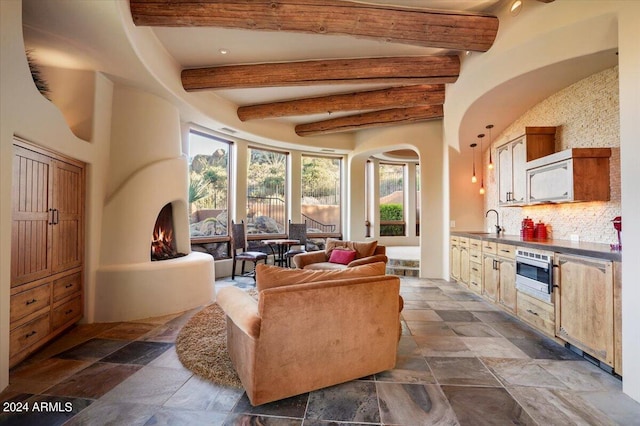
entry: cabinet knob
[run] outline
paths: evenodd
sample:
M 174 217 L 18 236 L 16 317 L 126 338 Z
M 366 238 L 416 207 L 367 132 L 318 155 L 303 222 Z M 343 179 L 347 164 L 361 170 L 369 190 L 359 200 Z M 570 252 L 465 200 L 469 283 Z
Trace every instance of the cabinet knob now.
M 37 300 L 35 299 L 33 299 L 29 301 L 26 301 L 26 304 L 27 306 L 36 302 Z
M 27 338 L 28 338 L 36 334 L 37 332 L 34 330 L 33 330 L 24 336 Z
M 536 316 L 540 316 L 539 315 L 538 313 L 531 310 L 532 309 L 527 309 L 527 313 L 528 312 Z

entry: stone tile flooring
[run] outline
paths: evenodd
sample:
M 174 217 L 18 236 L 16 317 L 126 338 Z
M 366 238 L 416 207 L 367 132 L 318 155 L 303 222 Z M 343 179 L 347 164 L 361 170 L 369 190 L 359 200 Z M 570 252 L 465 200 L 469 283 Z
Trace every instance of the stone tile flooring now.
M 286 425 L 322 426 L 331 425 L 570 425 L 640 425 L 640 405 L 621 392 L 621 382 L 473 294 L 453 282 L 403 277 L 401 291 L 405 300 L 403 315 L 403 335 L 400 341 L 396 368 L 373 376 L 253 408 L 242 390 L 216 386 L 195 376 L 178 362 L 173 343 L 182 325 L 197 311 L 128 323 L 81 325 L 75 327 L 11 371 L 9 388 L 0 395 L 4 412 L 0 416 L 1 425 Z M 253 286 L 251 279 L 219 280 L 215 286 L 235 285 L 245 288 Z M 7 403 L 29 402 L 30 413 L 6 413 L 20 405 Z M 35 402 L 44 412 L 34 411 Z

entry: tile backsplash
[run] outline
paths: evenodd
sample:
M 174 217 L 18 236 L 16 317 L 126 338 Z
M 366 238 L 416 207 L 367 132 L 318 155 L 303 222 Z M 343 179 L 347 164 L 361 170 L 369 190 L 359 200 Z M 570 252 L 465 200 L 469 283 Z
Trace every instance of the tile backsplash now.
M 488 184 L 485 199 L 485 209 L 496 208 L 500 213 L 500 221 L 507 234 L 519 234 L 522 220 L 526 217 L 530 217 L 536 222 L 541 221 L 548 225 L 550 238 L 569 240 L 572 235 L 577 235 L 581 241 L 605 243 L 617 243 L 617 234 L 610 220 L 621 214 L 620 175 L 618 71 L 617 66 L 588 77 L 556 93 L 533 107 L 514 122 L 494 139 L 492 146 L 494 162 L 496 157 L 496 147 L 523 134 L 526 126 L 557 126 L 556 141 L 556 151 L 572 148 L 601 147 L 613 148 L 610 160 L 610 201 L 498 208 L 497 193 L 496 170 L 489 171 L 484 166 L 485 180 Z M 485 230 L 494 224 L 494 217 L 490 215 L 485 224 Z M 488 150 L 483 155 L 485 166 L 488 162 Z

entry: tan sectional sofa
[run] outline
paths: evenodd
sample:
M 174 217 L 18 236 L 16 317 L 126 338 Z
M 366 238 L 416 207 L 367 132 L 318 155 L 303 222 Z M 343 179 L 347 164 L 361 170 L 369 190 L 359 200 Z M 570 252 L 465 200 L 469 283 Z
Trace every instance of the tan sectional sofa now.
M 227 343 L 230 356 L 252 405 L 258 405 L 359 378 L 394 368 L 400 332 L 399 312 L 402 308 L 402 300 L 399 294 L 400 281 L 398 277 L 379 274 L 384 268 L 384 262 L 371 269 L 370 265 L 343 271 L 308 271 L 290 270 L 267 265 L 257 265 L 256 280 L 259 290 L 258 301 L 237 287 L 226 287 L 219 291 L 217 301 L 227 315 Z
M 340 270 L 356 266 L 377 262 L 382 262 L 386 263 L 388 259 L 386 255 L 386 246 L 378 245 L 377 241 L 359 242 L 338 240 L 329 238 L 326 242 L 325 250 L 311 252 L 295 255 L 293 261 L 297 268 L 301 269 Z M 355 259 L 347 264 L 335 263 L 330 261 L 333 250 L 349 250 L 355 252 Z

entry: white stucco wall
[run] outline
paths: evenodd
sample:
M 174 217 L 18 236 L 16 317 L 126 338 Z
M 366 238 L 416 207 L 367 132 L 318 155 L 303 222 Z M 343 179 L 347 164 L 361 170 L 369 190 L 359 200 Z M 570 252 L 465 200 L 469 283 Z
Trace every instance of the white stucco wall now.
M 101 201 L 104 197 L 104 187 L 109 151 L 111 99 L 113 87 L 111 83 L 100 74 L 94 74 L 96 91 L 93 103 L 93 134 L 88 142 L 75 136 L 70 130 L 61 112 L 38 92 L 32 80 L 24 51 L 24 44 L 22 36 L 21 1 L 17 0 L 0 1 L 0 77 L 0 183 L 0 291 L 0 390 L 8 385 L 10 260 L 11 256 L 11 223 L 12 147 L 14 134 L 34 143 L 87 163 L 87 184 L 85 266 L 85 313 L 88 318 L 93 314 L 91 308 L 94 298 L 95 272 L 98 262 L 102 212 Z

